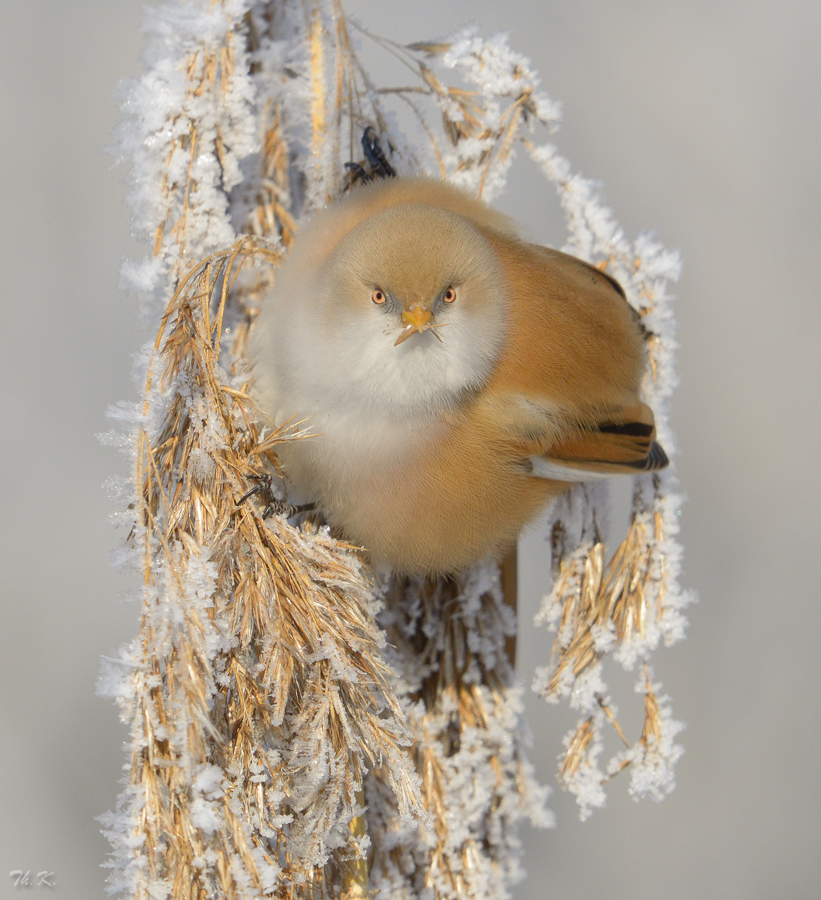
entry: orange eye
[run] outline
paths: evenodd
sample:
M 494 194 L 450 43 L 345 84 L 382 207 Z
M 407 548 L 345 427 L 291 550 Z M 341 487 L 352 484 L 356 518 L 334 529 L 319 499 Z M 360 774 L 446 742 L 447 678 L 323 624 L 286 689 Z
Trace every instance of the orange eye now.
M 456 293 L 454 287 L 449 287 L 445 292 L 443 296 L 443 300 L 448 303 L 454 302 L 456 298 Z
M 378 289 L 374 289 L 372 293 L 372 301 L 377 304 L 381 304 L 385 302 L 386 296 L 382 290 Z

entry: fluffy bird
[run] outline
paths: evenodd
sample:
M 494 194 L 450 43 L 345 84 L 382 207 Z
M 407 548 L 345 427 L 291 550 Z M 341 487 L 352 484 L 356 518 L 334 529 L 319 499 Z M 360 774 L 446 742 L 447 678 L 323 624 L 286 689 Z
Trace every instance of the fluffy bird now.
M 318 213 L 299 233 L 264 304 L 252 340 L 259 408 L 271 423 L 301 422 L 311 436 L 278 445 L 290 499 L 315 502 L 335 531 L 400 572 L 435 575 L 458 572 L 484 556 L 503 554 L 538 511 L 575 481 L 660 469 L 668 462 L 655 437 L 654 415 L 638 394 L 645 363 L 641 327 L 618 282 L 578 259 L 522 240 L 509 219 L 453 186 L 428 178 L 395 178 L 358 188 Z

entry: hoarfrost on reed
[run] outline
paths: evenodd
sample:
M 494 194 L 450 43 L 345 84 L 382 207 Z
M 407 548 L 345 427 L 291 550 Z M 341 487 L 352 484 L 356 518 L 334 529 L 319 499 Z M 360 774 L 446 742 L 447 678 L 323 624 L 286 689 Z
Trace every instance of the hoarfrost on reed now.
M 673 446 L 667 418 L 675 343 L 669 291 L 678 274 L 678 259 L 646 236 L 630 243 L 590 182 L 575 173 L 553 144 L 534 144 L 536 130 L 555 131 L 560 107 L 542 92 L 528 62 L 500 36 L 487 39 L 468 29 L 445 41 L 398 45 L 349 22 L 336 0 L 167 0 L 147 12 L 146 73 L 123 91 L 124 119 L 115 143 L 119 158 L 129 163 L 134 227 L 152 252 L 123 266 L 124 286 L 143 294 L 144 314 L 158 322 L 158 338 L 138 359 L 143 399 L 113 410 L 111 442 L 126 452 L 133 474 L 110 485 L 128 538 L 117 559 L 142 571 L 141 633 L 104 664 L 99 690 L 116 700 L 130 729 L 130 759 L 117 810 L 101 818 L 113 848 L 108 891 L 136 898 L 281 897 L 506 897 L 521 875 L 520 820 L 551 825 L 546 789 L 536 784 L 526 753 L 521 697 L 508 653 L 516 623 L 494 567 L 486 565 L 444 582 L 375 576 L 352 549 L 314 523 L 292 528 L 274 482 L 270 502 L 281 514 L 267 519 L 247 488 L 277 473 L 277 443 L 300 439 L 302 422 L 265 433 L 250 400 L 247 341 L 264 293 L 300 222 L 367 172 L 360 137 L 371 126 L 398 173 L 430 172 L 490 199 L 500 190 L 518 148 L 530 153 L 557 189 L 569 226 L 567 249 L 619 278 L 644 325 L 650 364 L 644 389 L 666 446 Z M 658 798 L 671 788 L 678 726 L 652 679 L 646 659 L 661 640 L 670 644 L 683 635 L 675 476 L 639 476 L 628 536 L 608 561 L 601 533 L 608 499 L 602 489 L 578 486 L 551 512 L 554 585 L 538 618 L 556 631 L 552 662 L 537 673 L 536 688 L 550 701 L 570 697 L 583 718 L 566 740 L 560 775 L 586 812 L 602 803 L 606 779 L 632 765 L 631 793 Z M 606 694 L 602 664 L 608 655 L 627 667 L 643 665 L 644 729 L 634 744 L 625 739 Z M 414 80 L 405 88 L 374 85 L 360 59 L 362 45 L 398 55 Z M 602 730 L 613 726 L 627 747 L 601 769 Z M 410 113 L 419 133 L 407 138 L 395 126 L 399 107 Z

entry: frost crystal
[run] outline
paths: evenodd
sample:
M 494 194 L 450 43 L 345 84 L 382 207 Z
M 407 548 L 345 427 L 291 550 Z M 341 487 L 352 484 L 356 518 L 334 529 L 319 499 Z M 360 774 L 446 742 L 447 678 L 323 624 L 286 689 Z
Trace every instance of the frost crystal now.
M 443 42 L 394 45 L 348 22 L 336 0 L 165 0 L 147 11 L 145 74 L 125 88 L 116 152 L 129 165 L 134 229 L 150 246 L 150 257 L 123 265 L 122 284 L 143 296 L 144 312 L 158 322 L 158 337 L 137 359 L 141 403 L 113 408 L 108 442 L 124 451 L 133 474 L 109 485 L 129 537 L 113 561 L 142 571 L 140 635 L 103 663 L 99 690 L 116 701 L 130 729 L 129 771 L 115 811 L 100 818 L 113 849 L 108 891 L 135 899 L 280 897 L 505 898 L 523 874 L 518 827 L 523 819 L 548 827 L 547 789 L 535 784 L 510 656 L 516 616 L 504 598 L 496 566 L 481 565 L 455 579 L 423 581 L 370 572 L 356 553 L 316 524 L 290 525 L 276 478 L 276 444 L 298 436 L 297 426 L 261 431 L 249 399 L 248 337 L 265 291 L 301 220 L 369 174 L 361 137 L 370 126 L 399 174 L 428 171 L 489 199 L 499 190 L 520 144 L 556 186 L 569 223 L 568 249 L 619 277 L 648 332 L 649 372 L 644 393 L 656 409 L 660 438 L 672 448 L 667 416 L 675 341 L 668 289 L 678 274 L 678 259 L 645 236 L 630 244 L 590 183 L 574 173 L 552 144 L 533 145 L 535 129 L 556 130 L 560 107 L 542 92 L 527 60 L 510 49 L 504 35 L 485 39 L 468 29 Z M 638 479 L 631 531 L 608 563 L 600 535 L 607 499 L 598 487 L 581 486 L 556 505 L 551 535 L 556 580 L 539 618 L 557 632 L 553 661 L 537 673 L 537 687 L 549 701 L 568 698 L 583 718 L 566 740 L 560 775 L 586 813 L 603 803 L 606 778 L 631 765 L 631 794 L 658 798 L 671 789 L 678 725 L 650 680 L 646 659 L 661 640 L 672 644 L 684 631 L 674 475 Z M 601 730 L 610 721 L 621 734 L 604 682 L 602 662 L 609 654 L 626 667 L 644 664 L 645 728 L 640 740 L 600 769 Z M 357 40 L 400 55 L 416 83 L 382 92 L 359 60 Z M 409 111 L 419 130 L 409 140 L 397 129 L 397 106 Z

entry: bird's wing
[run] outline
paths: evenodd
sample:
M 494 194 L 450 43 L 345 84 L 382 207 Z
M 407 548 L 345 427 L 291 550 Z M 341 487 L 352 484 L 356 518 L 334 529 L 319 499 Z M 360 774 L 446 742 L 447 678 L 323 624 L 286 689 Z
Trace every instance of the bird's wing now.
M 567 481 L 582 481 L 603 478 L 618 474 L 635 474 L 660 470 L 666 467 L 669 461 L 663 449 L 655 440 L 655 428 L 652 410 L 645 404 L 639 401 L 632 407 L 592 427 L 574 431 L 562 438 L 544 454 L 530 456 L 533 476 L 554 480 Z
M 645 358 L 643 343 L 644 331 L 639 314 L 630 306 L 618 281 L 585 262 L 552 249 L 492 236 L 488 237 L 504 266 L 510 288 L 508 333 L 503 354 L 482 397 L 482 408 L 496 432 L 513 442 L 516 457 L 529 461 L 525 469 L 535 476 L 551 480 L 574 481 L 663 469 L 669 461 L 656 441 L 653 411 L 637 396 Z

